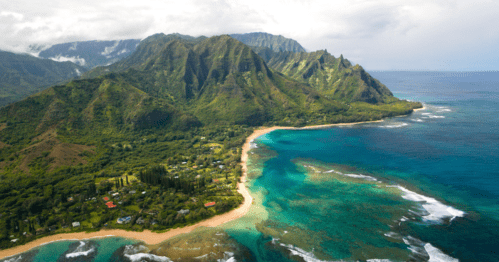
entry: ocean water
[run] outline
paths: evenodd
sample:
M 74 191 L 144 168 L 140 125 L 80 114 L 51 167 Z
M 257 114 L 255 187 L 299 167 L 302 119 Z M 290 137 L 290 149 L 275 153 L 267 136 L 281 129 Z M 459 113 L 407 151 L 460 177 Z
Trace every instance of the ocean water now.
M 426 108 L 407 116 L 388 119 L 383 122 L 312 130 L 278 130 L 254 139 L 248 163 L 250 179 L 247 185 L 255 200 L 251 209 L 246 216 L 221 226 L 233 239 L 250 250 L 254 259 L 262 261 L 499 261 L 499 72 L 370 72 L 400 98 L 424 102 Z M 94 240 L 54 242 L 2 261 L 170 261 L 167 257 L 146 256 L 135 241 L 118 238 L 106 238 Z M 236 261 L 233 257 L 228 257 L 222 261 Z
M 262 204 L 266 211 L 266 217 L 250 232 L 227 229 L 242 243 L 251 247 L 261 261 L 292 261 L 298 258 L 309 261 L 499 261 L 499 72 L 372 72 L 373 76 L 389 87 L 397 97 L 424 102 L 426 109 L 415 112 L 409 116 L 392 118 L 380 123 L 312 130 L 278 130 L 255 139 L 250 156 L 250 169 L 257 174 L 249 183 L 250 191 L 263 192 Z

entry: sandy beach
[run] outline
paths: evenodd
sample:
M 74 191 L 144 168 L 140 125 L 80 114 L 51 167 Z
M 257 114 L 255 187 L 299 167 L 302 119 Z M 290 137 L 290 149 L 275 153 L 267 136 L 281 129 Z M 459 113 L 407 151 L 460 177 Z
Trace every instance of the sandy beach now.
M 427 109 L 426 108 L 423 104 L 423 107 L 421 108 L 413 109 L 413 111 L 418 111 Z
M 215 227 L 243 216 L 248 212 L 252 204 L 252 198 L 244 183 L 246 182 L 248 153 L 252 141 L 260 136 L 278 129 L 315 129 L 332 127 L 337 126 L 346 126 L 366 123 L 381 122 L 384 120 L 378 120 L 376 121 L 371 121 L 351 123 L 346 123 L 322 125 L 308 126 L 300 128 L 292 127 L 282 127 L 278 126 L 270 127 L 263 127 L 255 130 L 246 140 L 242 148 L 241 162 L 243 173 L 240 184 L 238 182 L 238 191 L 244 198 L 243 203 L 237 208 L 227 213 L 216 216 L 193 225 L 181 228 L 172 229 L 164 233 L 156 233 L 146 229 L 142 232 L 138 232 L 115 229 L 107 230 L 104 229 L 97 232 L 87 233 L 83 232 L 73 233 L 65 233 L 44 237 L 28 243 L 24 245 L 4 250 L 0 250 L 0 259 L 28 251 L 38 246 L 56 241 L 69 240 L 81 240 L 94 238 L 111 237 L 109 236 L 121 237 L 143 241 L 148 244 L 158 244 L 170 238 L 181 234 L 188 233 L 199 227 Z

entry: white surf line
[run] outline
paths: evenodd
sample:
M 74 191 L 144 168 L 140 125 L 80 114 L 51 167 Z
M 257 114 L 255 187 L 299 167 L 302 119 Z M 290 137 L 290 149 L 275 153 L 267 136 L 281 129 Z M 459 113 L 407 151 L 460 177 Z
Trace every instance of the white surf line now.
M 441 222 L 442 218 L 451 217 L 450 222 L 457 217 L 461 217 L 464 216 L 465 212 L 446 205 L 433 198 L 422 195 L 409 190 L 399 185 L 396 186 L 388 186 L 391 187 L 396 187 L 400 189 L 403 193 L 401 198 L 412 201 L 422 203 L 422 207 L 430 214 L 423 216 L 423 219 L 430 221 L 437 222 Z

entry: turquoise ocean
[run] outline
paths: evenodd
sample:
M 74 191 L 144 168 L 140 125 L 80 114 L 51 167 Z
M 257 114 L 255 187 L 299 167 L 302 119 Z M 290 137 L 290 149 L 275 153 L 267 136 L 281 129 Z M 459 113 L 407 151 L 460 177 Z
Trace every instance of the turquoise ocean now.
M 277 130 L 253 140 L 248 163 L 249 173 L 248 187 L 255 200 L 250 212 L 242 218 L 224 224 L 221 228 L 240 244 L 251 250 L 253 260 L 264 261 L 499 261 L 499 72 L 385 72 L 369 72 L 388 87 L 399 98 L 423 102 L 426 108 L 406 116 L 387 119 L 382 122 L 309 130 Z M 136 241 L 113 237 L 81 241 L 64 241 L 51 243 L 2 261 L 170 261 L 167 257 L 119 254 L 130 251 Z M 218 261 L 237 261 L 233 256 Z

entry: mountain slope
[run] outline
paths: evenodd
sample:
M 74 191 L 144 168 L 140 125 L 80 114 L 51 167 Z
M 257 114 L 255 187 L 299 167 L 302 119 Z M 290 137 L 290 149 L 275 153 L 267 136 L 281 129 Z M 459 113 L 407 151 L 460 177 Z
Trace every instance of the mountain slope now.
M 128 40 L 104 41 L 89 41 L 73 42 L 54 45 L 40 52 L 39 57 L 50 59 L 57 61 L 71 61 L 81 66 L 88 68 L 92 68 L 96 66 L 107 65 L 116 62 L 133 53 L 140 41 L 139 39 L 126 39 Z
M 270 67 L 298 81 L 308 84 L 321 93 L 336 100 L 347 102 L 365 102 L 373 104 L 390 102 L 398 100 L 393 95 L 388 88 L 372 77 L 359 65 L 352 66 L 350 62 L 342 56 L 336 58 L 326 51 L 319 51 L 307 53 L 279 52 L 274 52 L 265 48 L 259 48 L 259 53 L 266 61 Z
M 72 78 L 79 77 L 86 69 L 70 62 L 61 63 L 46 59 L 41 59 L 27 55 L 16 54 L 8 52 L 0 51 L 0 107 L 4 106 L 8 104 L 22 99 L 30 95 L 40 91 L 47 87 Z
M 175 33 L 166 35 L 162 33 L 159 33 L 148 37 L 140 42 L 134 52 L 130 56 L 125 58 L 110 65 L 105 66 L 101 66 L 94 68 L 83 75 L 83 78 L 92 78 L 111 72 L 120 72 L 130 68 L 136 68 L 140 66 L 148 59 L 159 54 L 164 49 L 166 44 L 171 41 L 176 40 L 195 44 L 207 38 L 203 36 L 197 38 L 185 35 Z
M 280 35 L 276 36 L 271 34 L 260 32 L 254 32 L 256 33 L 238 34 L 231 34 L 230 36 L 249 46 L 266 47 L 273 51 L 278 52 L 284 51 L 297 52 L 306 52 L 306 50 L 296 41 L 292 39 L 286 38 Z

